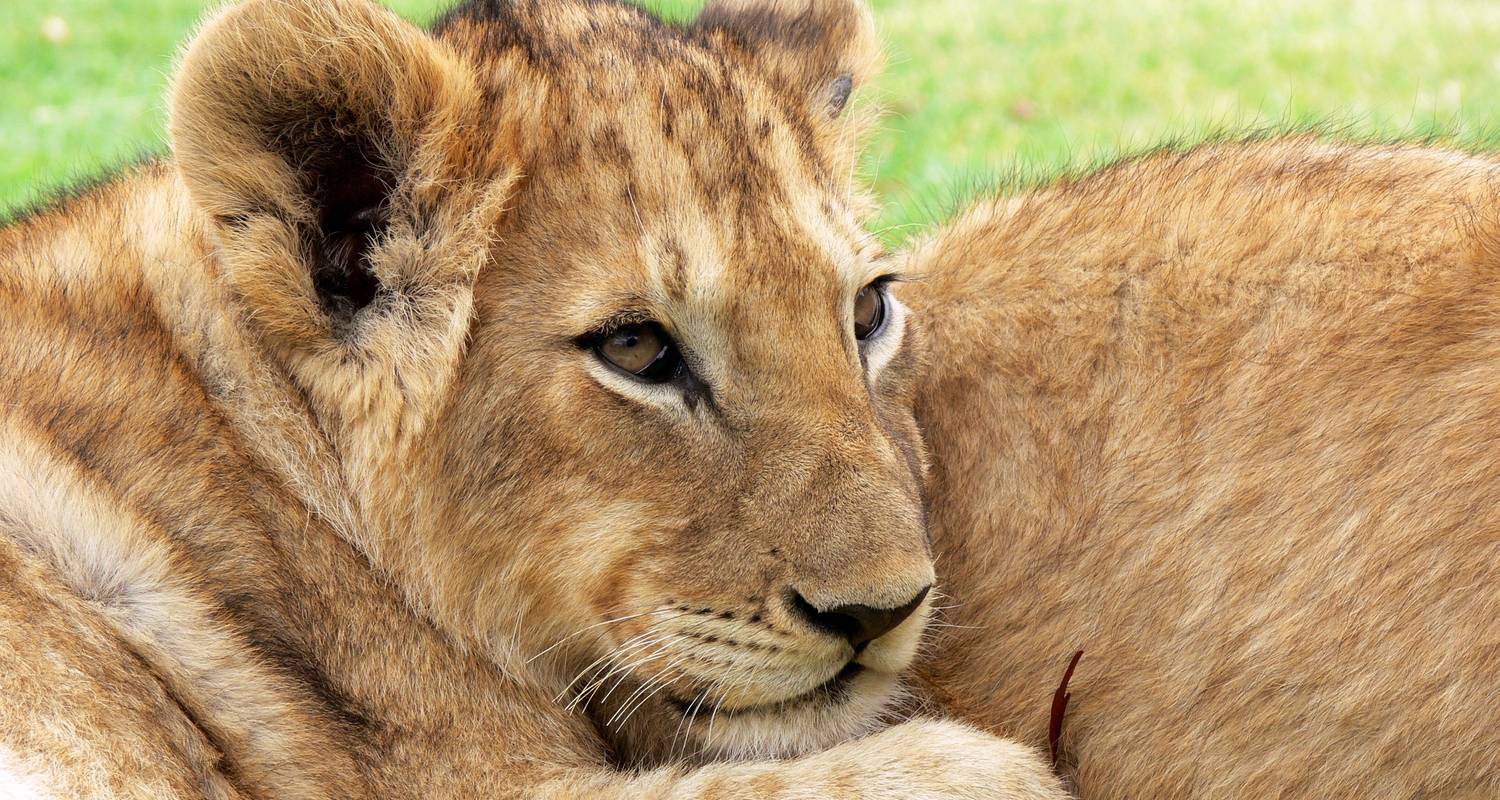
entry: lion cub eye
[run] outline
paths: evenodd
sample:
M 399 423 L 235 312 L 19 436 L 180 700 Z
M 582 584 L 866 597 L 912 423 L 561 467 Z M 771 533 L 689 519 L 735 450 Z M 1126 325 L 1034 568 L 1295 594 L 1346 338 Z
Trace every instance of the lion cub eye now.
M 872 337 L 882 328 L 887 314 L 884 281 L 876 281 L 864 287 L 855 297 L 853 318 L 855 338 L 862 341 Z
M 664 382 L 674 379 L 680 374 L 683 363 L 675 344 L 658 323 L 649 322 L 625 325 L 601 337 L 593 347 L 599 358 L 618 369 L 648 382 Z

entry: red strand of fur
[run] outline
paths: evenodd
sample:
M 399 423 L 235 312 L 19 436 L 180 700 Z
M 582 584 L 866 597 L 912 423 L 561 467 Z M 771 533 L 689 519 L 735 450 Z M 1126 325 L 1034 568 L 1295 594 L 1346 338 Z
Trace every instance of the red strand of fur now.
M 1074 653 L 1057 689 L 1052 698 L 1048 737 L 1049 752 L 1053 768 L 1057 766 L 1059 741 L 1061 736 L 1065 711 L 1071 696 L 1067 689 L 1073 673 L 1083 654 L 1084 650 L 1079 650 Z

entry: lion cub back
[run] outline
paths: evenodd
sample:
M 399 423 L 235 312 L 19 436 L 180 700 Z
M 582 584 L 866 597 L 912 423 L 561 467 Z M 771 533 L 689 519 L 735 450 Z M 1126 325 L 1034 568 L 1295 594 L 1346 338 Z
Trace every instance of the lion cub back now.
M 934 537 L 955 623 L 923 667 L 928 690 L 954 712 L 1005 733 L 1046 742 L 1050 698 L 1073 651 L 1083 649 L 1062 731 L 1063 758 L 1086 797 L 1468 797 L 1493 796 L 1500 783 L 1493 701 L 1500 689 L 1500 447 L 1500 286 L 1496 286 L 1494 161 L 1421 148 L 1359 148 L 1296 140 L 1163 153 L 975 210 L 920 249 L 915 259 L 928 276 L 912 293 L 933 323 L 934 359 L 919 411 L 933 450 Z

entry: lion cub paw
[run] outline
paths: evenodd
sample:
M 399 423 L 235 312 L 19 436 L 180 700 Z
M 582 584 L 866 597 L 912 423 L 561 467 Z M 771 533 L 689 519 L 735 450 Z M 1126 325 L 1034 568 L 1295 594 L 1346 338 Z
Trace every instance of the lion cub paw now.
M 913 721 L 823 751 L 790 760 L 714 763 L 695 769 L 667 767 L 648 773 L 626 774 L 601 771 L 564 777 L 528 791 L 527 798 L 618 800 L 927 800 L 1065 800 L 1068 796 L 1061 783 L 1037 752 L 1019 743 L 990 736 L 966 725 L 943 721 Z
M 1038 752 L 1015 741 L 998 738 L 956 722 L 927 720 L 904 723 L 865 738 L 836 747 L 825 755 L 847 750 L 857 768 L 842 777 L 843 791 L 834 795 L 851 800 L 986 798 L 1001 800 L 1061 800 L 1068 797 L 1062 783 Z

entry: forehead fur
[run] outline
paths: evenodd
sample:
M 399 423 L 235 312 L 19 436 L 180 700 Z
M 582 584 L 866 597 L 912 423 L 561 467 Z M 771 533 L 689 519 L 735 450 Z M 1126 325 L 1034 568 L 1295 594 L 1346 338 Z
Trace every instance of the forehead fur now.
M 741 13 L 736 6 L 712 6 L 696 23 L 682 28 L 665 23 L 633 5 L 607 0 L 554 0 L 508 3 L 490 0 L 460 5 L 435 25 L 437 35 L 479 63 L 500 117 L 510 116 L 526 176 L 511 223 L 570 246 L 544 269 L 552 281 L 563 260 L 572 258 L 583 290 L 572 325 L 583 326 L 620 304 L 647 307 L 684 326 L 699 327 L 703 336 L 769 313 L 765 296 L 778 295 L 777 307 L 812 329 L 820 318 L 834 326 L 840 297 L 867 281 L 874 242 L 860 227 L 869 204 L 852 175 L 858 123 L 830 113 L 827 92 L 846 91 L 850 73 L 867 65 L 857 18 L 839 25 L 811 15 L 774 18 L 776 2 Z M 832 36 L 814 57 L 798 60 L 811 41 Z M 840 4 L 816 4 L 826 12 Z
M 454 8 L 434 25 L 435 34 L 486 67 L 495 98 L 518 114 L 551 112 L 546 138 L 522 143 L 562 161 L 579 157 L 577 135 L 560 142 L 554 135 L 584 131 L 603 140 L 597 150 L 620 149 L 621 128 L 645 129 L 664 143 L 731 143 L 739 157 L 705 164 L 704 184 L 710 190 L 775 188 L 753 185 L 769 164 L 800 167 L 831 192 L 852 193 L 851 167 L 860 120 L 842 119 L 838 113 L 853 81 L 864 79 L 874 62 L 875 45 L 861 4 L 811 1 L 800 14 L 784 10 L 779 2 L 763 2 L 742 10 L 734 3 L 712 3 L 695 24 L 669 25 L 634 4 L 612 0 L 474 0 Z M 767 144 L 786 145 L 787 151 L 765 149 Z

